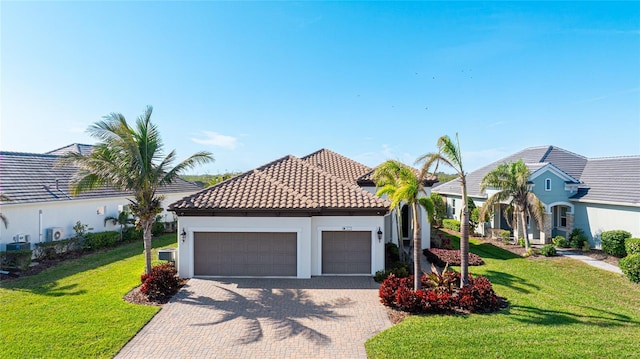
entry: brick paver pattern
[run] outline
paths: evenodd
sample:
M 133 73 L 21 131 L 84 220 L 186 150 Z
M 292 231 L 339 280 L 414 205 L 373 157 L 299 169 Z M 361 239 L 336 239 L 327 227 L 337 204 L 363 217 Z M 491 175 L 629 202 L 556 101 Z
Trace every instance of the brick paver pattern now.
M 369 277 L 315 277 L 309 279 L 192 279 L 120 352 L 115 358 L 344 358 L 367 358 L 364 343 L 368 338 L 391 326 L 386 310 L 378 298 L 378 284 Z

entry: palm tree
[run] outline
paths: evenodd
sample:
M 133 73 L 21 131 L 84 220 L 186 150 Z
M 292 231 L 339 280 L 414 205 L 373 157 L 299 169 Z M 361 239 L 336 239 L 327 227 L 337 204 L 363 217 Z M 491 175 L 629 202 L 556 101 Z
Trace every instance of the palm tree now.
M 392 197 L 399 187 L 399 172 L 401 168 L 398 163 L 400 162 L 390 161 L 384 166 L 379 166 L 374 172 L 372 177 L 378 187 L 386 187 L 385 193 L 388 197 Z M 400 202 L 395 204 L 392 202 L 389 209 L 396 217 L 396 226 L 398 236 L 397 241 L 401 262 L 407 263 L 406 254 L 402 240 L 403 236 L 402 227 L 402 221 L 401 206 Z M 380 197 L 383 194 L 379 194 Z
M 127 227 L 128 224 L 135 224 L 135 219 L 131 217 L 132 212 L 128 210 L 124 210 L 119 213 L 117 217 L 113 216 L 109 216 L 104 219 L 105 224 L 110 221 L 114 225 L 120 225 L 120 240 L 122 243 L 124 231 Z
M 429 214 L 433 211 L 433 204 L 429 198 L 421 196 L 422 194 L 426 195 L 422 182 L 413 169 L 397 161 L 390 160 L 385 162 L 377 168 L 373 178 L 378 178 L 378 183 L 383 186 L 377 191 L 376 195 L 381 196 L 386 195 L 391 202 L 390 209 L 399 209 L 401 203 L 407 203 L 411 208 L 412 212 L 414 272 L 414 290 L 421 289 L 421 280 L 422 272 L 421 268 L 422 248 L 420 230 L 419 205 L 422 205 Z
M 8 221 L 6 217 L 1 213 L 0 214 L 0 220 L 4 225 L 6 230 L 7 227 L 8 229 Z M 11 199 L 7 196 L 1 193 L 0 194 L 0 201 L 4 202 L 6 201 L 10 201 Z
M 151 231 L 156 214 L 162 211 L 161 203 L 163 196 L 157 194 L 158 189 L 175 181 L 181 171 L 214 160 L 209 152 L 198 152 L 170 169 L 171 163 L 177 158 L 174 150 L 163 158 L 163 146 L 157 126 L 151 123 L 152 106 L 148 106 L 145 112 L 138 118 L 134 127 L 130 126 L 122 114 L 112 113 L 88 128 L 87 133 L 101 141 L 93 149 L 90 155 L 86 156 L 76 153 L 69 153 L 61 158 L 60 164 L 73 164 L 79 168 L 72 180 L 70 188 L 74 196 L 82 192 L 106 186 L 122 191 L 132 193 L 133 199 L 130 199 L 132 212 L 138 219 L 138 225 L 143 231 L 143 236 L 146 264 L 146 274 L 151 272 Z
M 483 177 L 481 181 L 481 192 L 490 187 L 499 189 L 500 190 L 488 198 L 481 210 L 481 218 L 484 218 L 489 211 L 497 204 L 507 202 L 512 209 L 516 224 L 516 238 L 520 230 L 517 229 L 521 227 L 525 242 L 525 247 L 529 249 L 529 242 L 526 221 L 526 214 L 534 219 L 539 227 L 543 223 L 545 212 L 544 206 L 537 196 L 533 192 L 529 191 L 528 181 L 530 176 L 530 171 L 521 158 L 516 162 L 504 163 L 500 165 Z
M 456 132 L 456 139 L 455 143 L 446 135 L 440 137 L 437 142 L 438 153 L 428 153 L 418 158 L 417 163 L 422 163 L 421 178 L 425 176 L 435 163 L 435 167 L 431 173 L 437 172 L 439 164 L 441 163 L 453 169 L 456 173 L 461 184 L 462 192 L 461 230 L 460 248 L 461 260 L 461 286 L 468 284 L 469 241 L 469 217 L 466 180 L 466 174 L 463 169 L 462 156 L 460 148 L 458 135 Z

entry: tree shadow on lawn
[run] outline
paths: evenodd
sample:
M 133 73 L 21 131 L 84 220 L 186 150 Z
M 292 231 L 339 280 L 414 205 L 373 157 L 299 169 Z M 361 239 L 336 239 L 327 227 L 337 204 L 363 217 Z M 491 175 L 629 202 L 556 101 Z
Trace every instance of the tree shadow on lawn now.
M 508 287 L 519 292 L 527 294 L 540 290 L 540 287 L 537 285 L 529 282 L 521 277 L 508 273 L 489 270 L 481 274 L 490 280 L 492 284 L 498 284 L 503 286 Z
M 62 261 L 57 264 L 38 273 L 33 275 L 29 275 L 10 280 L 5 280 L 1 282 L 2 288 L 10 290 L 26 291 L 39 295 L 56 297 L 68 295 L 78 295 L 88 293 L 85 289 L 73 291 L 79 284 L 72 284 L 63 286 L 59 286 L 59 281 L 64 278 L 88 271 L 139 255 L 143 254 L 143 243 L 140 241 L 125 244 L 112 248 L 101 250 L 91 253 L 85 254 L 79 257 Z M 176 238 L 167 238 L 162 237 L 156 238 L 152 241 L 153 248 L 159 248 L 164 247 L 175 242 Z M 143 266 L 140 271 L 144 271 Z
M 541 325 L 566 325 L 579 324 L 603 327 L 634 326 L 640 324 L 629 316 L 607 311 L 589 307 L 583 307 L 597 312 L 601 315 L 588 315 L 556 310 L 533 307 L 529 306 L 511 305 L 508 311 L 508 315 L 515 320 L 528 324 Z
M 496 246 L 490 243 L 486 243 L 478 244 L 470 243 L 470 252 L 474 253 L 478 255 L 483 258 L 486 258 L 502 260 L 518 259 L 522 259 L 523 257 L 509 251 Z
M 220 299 L 203 296 L 193 296 L 192 292 L 184 291 L 179 294 L 182 298 L 179 302 L 190 305 L 203 306 L 220 313 L 220 318 L 212 322 L 192 324 L 198 326 L 211 326 L 239 319 L 247 323 L 244 335 L 236 339 L 236 344 L 247 344 L 260 341 L 264 337 L 263 322 L 272 327 L 277 340 L 282 340 L 299 335 L 313 343 L 322 346 L 331 343 L 331 339 L 323 333 L 303 323 L 301 319 L 313 319 L 322 321 L 343 319 L 348 317 L 337 313 L 336 309 L 343 308 L 354 304 L 352 299 L 345 297 L 339 298 L 329 302 L 314 302 L 304 289 L 280 289 L 274 290 L 267 288 L 252 290 L 250 297 L 227 288 L 215 285 L 225 294 Z

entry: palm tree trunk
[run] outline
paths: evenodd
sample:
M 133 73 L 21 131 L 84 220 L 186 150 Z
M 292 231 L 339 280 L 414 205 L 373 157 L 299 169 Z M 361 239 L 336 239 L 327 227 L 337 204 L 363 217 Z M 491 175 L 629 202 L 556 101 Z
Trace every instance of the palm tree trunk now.
M 402 232 L 402 219 L 401 210 L 400 206 L 397 206 L 395 211 L 396 213 L 397 236 L 397 241 L 399 252 L 399 258 L 402 263 L 405 264 L 407 263 L 406 257 L 404 249 L 403 235 Z
M 460 240 L 461 270 L 461 288 L 468 284 L 468 268 L 469 246 L 469 217 L 467 201 L 466 178 L 463 174 L 461 177 L 462 189 L 462 201 L 463 203 L 461 219 L 461 236 Z
M 522 227 L 522 231 L 524 238 L 525 247 L 528 251 L 530 244 L 528 238 L 528 234 L 526 220 L 525 211 L 520 209 L 519 210 L 519 220 L 520 224 L 518 224 Z
M 152 245 L 152 231 L 151 231 L 153 223 L 153 218 L 149 219 L 144 219 L 142 224 L 143 228 L 143 236 L 145 256 L 145 266 L 147 274 L 151 273 L 152 267 L 151 263 L 152 263 L 151 255 Z
M 414 260 L 414 290 L 421 289 L 421 279 L 422 275 L 421 264 L 421 255 L 422 257 L 421 248 L 421 244 L 420 227 L 418 211 L 419 208 L 417 202 L 412 203 L 413 232 L 413 238 L 414 246 L 413 250 Z

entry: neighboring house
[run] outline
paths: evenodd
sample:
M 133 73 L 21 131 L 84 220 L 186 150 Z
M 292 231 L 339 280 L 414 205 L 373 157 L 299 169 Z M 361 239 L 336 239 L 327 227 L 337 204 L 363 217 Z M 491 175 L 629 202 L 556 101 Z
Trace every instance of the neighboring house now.
M 567 237 L 574 227 L 584 230 L 592 247 L 600 248 L 599 234 L 603 231 L 621 229 L 629 231 L 636 237 L 640 236 L 640 156 L 601 158 L 590 159 L 555 146 L 544 146 L 528 148 L 467 174 L 467 189 L 476 206 L 480 206 L 496 190 L 488 188 L 485 192 L 480 192 L 480 183 L 483 177 L 500 164 L 512 162 L 522 159 L 530 170 L 531 175 L 529 179 L 531 190 L 545 205 L 546 214 L 544 224 L 539 228 L 534 221 L 528 221 L 528 231 L 530 239 L 538 243 L 549 243 L 552 237 L 559 235 Z M 433 188 L 433 192 L 439 193 L 446 198 L 449 217 L 458 219 L 461 208 L 461 197 L 460 182 L 456 179 Z M 503 213 L 504 205 L 495 208 L 493 217 L 488 224 L 488 229 L 510 229 Z
M 0 223 L 0 250 L 4 250 L 7 244 L 18 240 L 23 241 L 28 239 L 32 245 L 41 242 L 64 239 L 74 235 L 73 226 L 78 221 L 87 225 L 90 232 L 98 232 L 110 230 L 118 230 L 119 226 L 104 222 L 106 217 L 116 217 L 129 203 L 129 194 L 106 188 L 85 192 L 76 197 L 70 195 L 69 182 L 77 169 L 70 166 L 56 167 L 59 156 L 70 151 L 86 154 L 91 152 L 91 145 L 74 144 L 44 154 L 0 152 L 0 192 L 9 197 L 10 201 L 2 201 L 0 210 L 8 221 L 7 229 Z M 170 203 L 199 190 L 199 186 L 179 179 L 171 185 L 162 188 L 159 192 L 165 197 L 163 204 Z M 164 211 L 160 214 L 165 222 L 174 222 L 174 214 Z
M 308 278 L 319 275 L 373 275 L 376 271 L 384 269 L 384 254 L 385 242 L 391 241 L 395 233 L 388 213 L 389 201 L 375 196 L 375 187 L 370 177 L 373 169 L 329 150 L 323 149 L 301 158 L 289 155 L 189 196 L 170 205 L 169 210 L 177 213 L 180 231 L 178 269 L 180 277 L 207 276 L 282 277 Z M 429 238 L 430 229 L 423 214 L 422 238 Z M 425 247 L 429 245 L 429 240 L 424 240 Z

